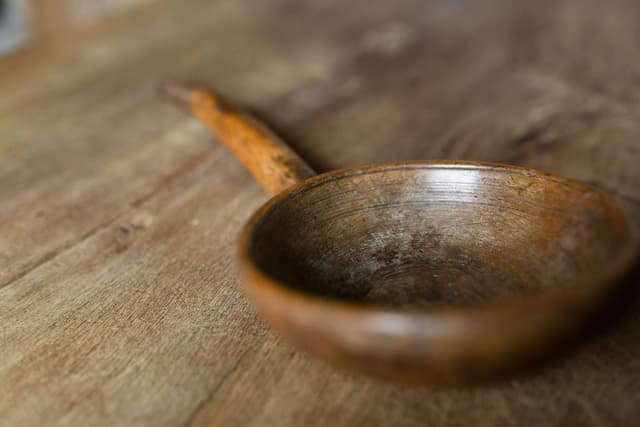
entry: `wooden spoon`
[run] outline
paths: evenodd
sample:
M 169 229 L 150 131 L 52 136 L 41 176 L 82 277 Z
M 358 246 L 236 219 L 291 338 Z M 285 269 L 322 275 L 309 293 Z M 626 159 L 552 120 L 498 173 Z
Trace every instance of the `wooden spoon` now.
M 599 322 L 621 288 L 621 278 L 634 261 L 636 250 L 628 219 L 612 198 L 603 192 L 573 180 L 523 168 L 487 163 L 438 161 L 391 163 L 336 171 L 318 175 L 272 132 L 206 88 L 173 83 L 163 84 L 163 93 L 192 112 L 224 142 L 272 198 L 253 215 L 244 228 L 238 246 L 238 259 L 246 295 L 272 328 L 292 344 L 330 362 L 376 376 L 402 381 L 435 384 L 464 384 L 500 378 L 536 365 L 573 345 Z

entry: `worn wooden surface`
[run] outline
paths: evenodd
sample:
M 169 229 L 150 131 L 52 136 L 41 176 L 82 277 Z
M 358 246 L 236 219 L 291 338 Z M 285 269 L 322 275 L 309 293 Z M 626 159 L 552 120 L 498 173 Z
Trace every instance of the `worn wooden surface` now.
M 0 425 L 236 425 L 275 426 L 320 425 L 563 426 L 636 425 L 640 416 L 640 306 L 618 328 L 543 374 L 499 385 L 447 391 L 401 387 L 341 373 L 292 350 L 268 332 L 241 295 L 232 261 L 234 243 L 242 223 L 267 198 L 240 165 L 197 122 L 155 98 L 153 82 L 170 75 L 214 83 L 227 95 L 256 110 L 320 171 L 380 161 L 432 158 L 487 160 L 535 167 L 592 183 L 615 194 L 628 207 L 637 228 L 640 224 L 640 6 L 634 1 L 432 1 L 175 1 L 156 4 L 95 27 L 49 39 L 0 63 Z

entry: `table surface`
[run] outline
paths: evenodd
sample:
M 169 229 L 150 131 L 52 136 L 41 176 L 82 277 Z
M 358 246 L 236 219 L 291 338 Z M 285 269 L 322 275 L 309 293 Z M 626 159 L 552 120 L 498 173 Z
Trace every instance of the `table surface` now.
M 494 426 L 637 425 L 640 415 L 640 306 L 613 330 L 539 375 L 490 386 L 442 390 L 394 385 L 340 372 L 296 351 L 271 334 L 242 296 L 234 268 L 233 247 L 243 222 L 268 198 L 229 154 L 198 122 L 157 98 L 153 83 L 170 75 L 208 83 L 265 118 L 318 172 L 381 161 L 441 158 L 493 161 L 533 167 L 585 181 L 613 193 L 629 210 L 637 230 L 640 223 L 640 4 L 635 1 L 563 0 L 551 2 L 374 0 L 299 2 L 292 0 L 210 1 L 163 1 L 93 26 L 58 35 L 0 61 L 0 425 L 165 425 L 344 426 L 367 425 Z

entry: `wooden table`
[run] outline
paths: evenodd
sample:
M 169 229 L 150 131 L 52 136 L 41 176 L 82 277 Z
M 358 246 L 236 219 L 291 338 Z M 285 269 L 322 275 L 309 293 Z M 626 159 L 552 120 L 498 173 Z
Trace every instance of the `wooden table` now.
M 634 0 L 486 1 L 235 1 L 162 1 L 99 25 L 50 38 L 0 62 L 0 424 L 10 426 L 44 425 L 405 426 L 637 426 L 640 419 L 640 307 L 614 330 L 544 373 L 507 383 L 470 389 L 436 390 L 387 384 L 338 372 L 284 345 L 267 330 L 241 295 L 233 264 L 233 244 L 244 221 L 267 198 L 241 167 L 202 126 L 153 94 L 153 82 L 171 75 L 211 83 L 238 102 L 252 108 L 283 135 L 319 171 L 382 161 L 436 158 L 486 160 L 535 167 L 588 182 L 615 194 L 626 206 L 640 229 L 640 4 Z

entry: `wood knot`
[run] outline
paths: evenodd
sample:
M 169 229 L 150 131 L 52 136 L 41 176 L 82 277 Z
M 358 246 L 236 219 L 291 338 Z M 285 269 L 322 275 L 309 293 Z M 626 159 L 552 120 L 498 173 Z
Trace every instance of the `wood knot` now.
M 114 226 L 114 236 L 116 245 L 115 248 L 117 253 L 120 253 L 128 249 L 134 241 L 136 235 L 150 226 L 153 221 L 153 217 L 148 212 L 137 212 L 132 216 L 128 222 Z

